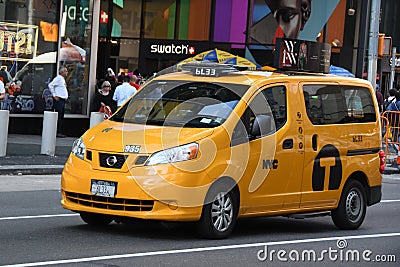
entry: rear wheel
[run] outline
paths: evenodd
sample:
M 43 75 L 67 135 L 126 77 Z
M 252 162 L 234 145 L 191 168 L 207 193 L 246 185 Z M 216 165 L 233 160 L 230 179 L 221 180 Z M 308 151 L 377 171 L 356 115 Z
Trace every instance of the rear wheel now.
M 82 212 L 81 214 L 80 212 L 80 216 L 83 221 L 90 225 L 97 226 L 102 226 L 107 225 L 113 221 L 113 219 L 111 216 L 93 213 Z
M 207 199 L 211 200 L 203 206 L 202 216 L 198 224 L 198 230 L 200 234 L 204 237 L 208 238 L 217 239 L 225 238 L 231 234 L 236 223 L 238 210 L 238 203 L 236 194 L 232 190 L 228 192 L 225 190 L 214 188 L 209 193 Z
M 331 214 L 334 223 L 338 228 L 342 229 L 351 230 L 359 228 L 365 218 L 367 205 L 366 200 L 366 195 L 365 190 L 361 183 L 356 180 L 350 180 L 345 186 L 343 190 L 341 198 L 337 209 L 333 210 Z

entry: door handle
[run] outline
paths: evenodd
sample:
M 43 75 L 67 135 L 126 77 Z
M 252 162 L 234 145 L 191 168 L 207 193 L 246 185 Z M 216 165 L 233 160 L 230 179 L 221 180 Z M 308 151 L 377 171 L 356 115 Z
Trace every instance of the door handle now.
M 287 139 L 283 141 L 283 149 L 292 149 L 293 147 L 293 139 Z
M 315 133 L 312 137 L 312 147 L 314 151 L 317 151 L 318 147 L 317 140 L 318 142 L 318 135 L 316 134 Z

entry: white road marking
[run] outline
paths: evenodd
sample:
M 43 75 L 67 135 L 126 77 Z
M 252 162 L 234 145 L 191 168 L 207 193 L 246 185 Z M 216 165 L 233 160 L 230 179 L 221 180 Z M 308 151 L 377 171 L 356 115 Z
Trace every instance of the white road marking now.
M 73 214 L 62 214 L 46 215 L 42 215 L 28 216 L 24 216 L 6 217 L 0 217 L 0 221 L 7 220 L 12 220 L 29 219 L 45 218 L 60 217 L 78 216 L 80 215 L 75 213 Z
M 399 237 L 400 233 L 394 232 L 395 233 L 372 234 L 368 235 L 350 236 L 338 236 L 334 237 L 318 238 L 298 240 L 292 240 L 280 241 L 257 243 L 252 243 L 233 245 L 217 246 L 174 250 L 170 250 L 147 252 L 142 252 L 129 254 L 125 254 L 80 258 L 60 260 L 37 262 L 16 264 L 8 265 L 4 265 L 0 266 L 1 267 L 28 267 L 37 266 L 52 265 L 74 263 L 90 262 L 94 261 L 119 259 L 139 257 L 154 256 L 187 253 L 203 252 L 208 251 L 224 250 L 246 248 L 258 247 L 271 246 L 292 244 L 296 244 L 318 242 L 329 241 L 343 239 L 347 240 L 352 239 L 365 239 L 370 238 L 393 237 Z
M 400 200 L 381 200 L 381 203 L 387 203 L 400 202 Z
M 400 180 L 400 177 L 384 177 L 383 180 Z

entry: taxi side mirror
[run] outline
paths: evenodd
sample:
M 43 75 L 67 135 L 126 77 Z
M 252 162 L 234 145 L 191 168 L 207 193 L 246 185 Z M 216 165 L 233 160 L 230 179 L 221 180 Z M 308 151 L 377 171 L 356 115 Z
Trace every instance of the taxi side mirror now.
M 272 120 L 271 116 L 262 114 L 256 116 L 252 127 L 251 130 L 251 135 L 257 137 L 259 137 L 264 136 L 269 134 L 275 130 L 273 126 Z

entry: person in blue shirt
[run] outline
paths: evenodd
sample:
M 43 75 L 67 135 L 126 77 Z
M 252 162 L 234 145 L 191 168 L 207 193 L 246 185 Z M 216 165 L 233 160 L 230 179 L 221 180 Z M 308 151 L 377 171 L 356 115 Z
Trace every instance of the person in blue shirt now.
M 400 92 L 396 92 L 395 94 L 395 98 L 396 100 L 391 102 L 387 108 L 387 110 L 392 111 L 400 111 Z
M 399 116 L 396 116 L 396 114 L 389 114 L 389 119 L 392 131 L 393 141 L 393 142 L 397 142 L 398 140 L 399 131 L 400 127 L 400 123 Z M 396 92 L 395 95 L 395 101 L 392 101 L 387 108 L 388 111 L 394 111 L 399 112 L 400 110 L 400 92 Z
M 117 106 L 118 108 L 124 104 L 129 98 L 137 92 L 136 88 L 132 86 L 129 84 L 130 80 L 130 77 L 128 76 L 123 76 L 123 82 L 121 85 L 117 86 L 114 93 L 113 100 L 117 102 Z

